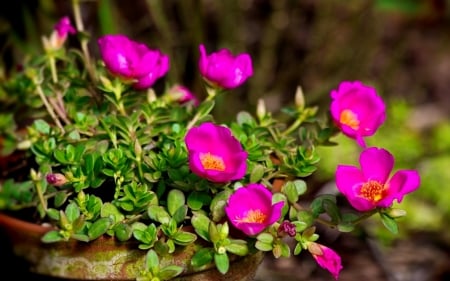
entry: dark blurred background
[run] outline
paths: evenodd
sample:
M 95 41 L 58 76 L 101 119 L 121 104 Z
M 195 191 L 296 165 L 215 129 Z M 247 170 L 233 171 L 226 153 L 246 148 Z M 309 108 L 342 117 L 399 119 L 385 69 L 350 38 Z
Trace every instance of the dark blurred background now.
M 253 108 L 260 97 L 264 99 L 269 110 L 278 111 L 282 106 L 292 104 L 297 86 L 302 87 L 308 104 L 321 106 L 326 111 L 329 103 L 329 92 L 344 80 L 360 80 L 375 87 L 388 104 L 388 119 L 377 134 L 368 140 L 369 145 L 384 146 L 396 156 L 396 169 L 418 169 L 422 178 L 422 185 L 419 191 L 408 196 L 400 206 L 408 212 L 408 216 L 400 221 L 400 234 L 396 236 L 387 232 L 376 218 L 365 225 L 363 232 L 356 235 L 338 234 L 332 231 L 323 230 L 321 239 L 328 240 L 343 257 L 344 267 L 340 280 L 395 281 L 430 281 L 445 280 L 450 274 L 450 237 L 448 233 L 450 218 L 450 124 L 448 120 L 450 112 L 450 1 L 446 0 L 296 0 L 178 0 L 80 0 L 85 31 L 92 37 L 89 47 L 93 56 L 99 56 L 95 38 L 106 33 L 122 33 L 153 48 L 159 48 L 171 57 L 171 68 L 166 80 L 182 82 L 200 96 L 205 95 L 197 69 L 198 45 L 204 43 L 209 53 L 227 47 L 235 53 L 248 52 L 253 58 L 255 74 L 245 85 L 224 96 L 222 115 L 226 118 L 240 110 Z M 21 60 L 28 55 L 42 51 L 41 36 L 50 34 L 56 21 L 67 14 L 73 21 L 72 0 L 0 1 L 0 82 L 21 65 Z M 333 280 L 305 254 L 298 259 L 282 260 L 266 259 L 256 277 L 258 281 L 281 280 Z M 316 192 L 325 192 L 333 188 L 333 174 L 336 163 L 351 163 L 359 151 L 354 143 L 342 137 L 337 137 L 340 146 L 321 149 L 322 161 L 313 181 L 317 185 Z M 78 40 L 71 38 L 69 44 L 78 45 Z

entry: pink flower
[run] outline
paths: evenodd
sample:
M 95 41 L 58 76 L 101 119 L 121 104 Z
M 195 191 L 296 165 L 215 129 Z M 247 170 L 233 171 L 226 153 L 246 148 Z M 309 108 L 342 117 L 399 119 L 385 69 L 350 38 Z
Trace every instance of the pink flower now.
M 169 89 L 168 94 L 170 100 L 174 100 L 177 101 L 182 104 L 189 102 L 191 102 L 195 105 L 197 106 L 199 104 L 199 100 L 197 98 L 187 87 L 179 85 L 175 85 Z
M 98 43 L 100 50 L 101 56 L 108 70 L 112 73 L 126 79 L 135 81 L 133 87 L 137 89 L 146 89 L 152 86 L 156 81 L 158 79 L 166 74 L 169 69 L 169 57 L 158 50 L 154 50 L 150 49 L 144 44 L 134 41 L 123 35 L 106 35 L 98 38 Z
M 248 153 L 243 149 L 238 140 L 232 135 L 231 130 L 226 127 L 207 122 L 197 127 L 192 128 L 186 133 L 185 142 L 188 150 L 190 170 L 196 174 L 211 181 L 220 183 L 243 178 L 246 172 L 247 165 L 246 162 Z
M 236 190 L 229 198 L 228 203 L 225 207 L 225 211 L 231 223 L 237 228 L 249 236 L 253 236 L 258 234 L 278 220 L 281 216 L 281 210 L 285 203 L 282 201 L 272 204 L 272 192 L 261 184 L 250 184 Z
M 400 203 L 405 195 L 416 190 L 420 184 L 420 177 L 417 171 L 411 170 L 398 170 L 390 179 L 389 177 L 394 165 L 394 157 L 387 150 L 375 147 L 371 147 L 366 149 L 361 153 L 359 161 L 362 169 L 352 166 L 342 165 L 338 165 L 336 172 L 336 185 L 339 190 L 348 200 L 353 207 L 360 211 L 367 211 L 379 207 L 386 208 L 392 206 L 395 199 Z
M 356 140 L 360 146 L 365 147 L 364 137 L 372 136 L 383 123 L 386 119 L 385 104 L 374 88 L 367 86 L 358 81 L 351 82 L 345 81 L 340 83 L 338 89 L 331 91 L 332 102 L 330 107 L 332 119 L 345 135 Z
M 308 245 L 308 249 L 319 266 L 329 271 L 337 281 L 340 272 L 342 268 L 341 259 L 339 255 L 331 249 L 323 245 L 311 241 Z
M 222 49 L 217 52 L 207 55 L 204 45 L 200 45 L 199 48 L 200 51 L 199 68 L 201 74 L 207 81 L 216 86 L 226 89 L 236 88 L 245 82 L 249 77 L 253 75 L 253 70 L 251 58 L 246 52 L 235 56 L 227 49 Z
M 65 16 L 60 19 L 54 27 L 53 31 L 49 37 L 44 36 L 43 41 L 44 49 L 48 51 L 57 50 L 61 48 L 66 41 L 69 34 L 75 34 L 76 30 L 71 24 L 69 17 Z
M 72 26 L 70 20 L 68 16 L 64 16 L 66 17 L 61 18 L 59 22 L 55 25 L 55 29 L 59 37 L 60 38 L 64 40 L 65 40 L 68 34 L 74 34 L 76 33 L 76 29 Z

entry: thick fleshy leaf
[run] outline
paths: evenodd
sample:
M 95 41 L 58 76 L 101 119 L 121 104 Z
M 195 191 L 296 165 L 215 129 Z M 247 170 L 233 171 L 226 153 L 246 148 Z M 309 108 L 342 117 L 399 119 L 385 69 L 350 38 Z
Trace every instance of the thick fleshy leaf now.
M 215 253 L 214 256 L 214 260 L 218 271 L 223 274 L 227 273 L 229 269 L 230 263 L 228 255 L 226 253 L 222 254 Z

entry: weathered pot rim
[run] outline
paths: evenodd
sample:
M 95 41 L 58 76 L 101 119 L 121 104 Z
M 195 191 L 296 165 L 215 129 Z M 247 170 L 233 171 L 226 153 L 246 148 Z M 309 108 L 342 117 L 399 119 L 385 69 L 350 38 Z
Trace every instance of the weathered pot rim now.
M 43 235 L 49 231 L 53 229 L 53 227 L 52 226 L 42 225 L 26 221 L 22 219 L 17 218 L 11 215 L 4 213 L 0 211 L 0 225 L 3 225 L 8 227 L 12 227 L 16 229 L 22 229 L 38 234 Z
M 41 275 L 44 275 L 71 280 L 136 280 L 128 275 L 122 275 L 125 270 L 123 268 L 107 275 L 91 278 L 77 276 L 69 275 L 62 271 L 56 274 L 45 269 L 41 269 L 43 257 L 41 252 L 38 258 L 30 256 L 30 247 L 24 246 L 29 239 L 39 244 L 45 253 L 45 258 L 48 253 L 55 254 L 55 249 L 63 252 L 62 256 L 53 256 L 51 261 L 58 263 L 72 255 L 70 251 L 74 249 L 84 249 L 91 244 L 97 244 L 97 242 L 105 241 L 108 245 L 118 245 L 117 248 L 126 248 L 131 246 L 126 242 L 120 242 L 113 237 L 105 235 L 96 240 L 87 243 L 75 240 L 67 242 L 57 242 L 56 245 L 44 243 L 40 240 L 43 234 L 55 228 L 50 226 L 38 224 L 22 220 L 11 215 L 0 211 L 0 227 L 10 233 L 11 239 L 16 241 L 20 246 L 18 255 L 28 261 L 31 265 L 36 264 L 31 271 Z M 263 252 L 257 252 L 254 254 L 243 257 L 232 257 L 233 262 L 240 268 L 239 278 L 229 277 L 223 276 L 211 265 L 198 270 L 192 270 L 185 271 L 182 276 L 174 280 L 192 281 L 253 280 L 242 277 L 244 271 L 256 271 L 264 256 Z M 143 264 L 146 251 L 139 250 L 138 247 L 129 249 L 134 252 L 133 256 L 138 252 L 139 257 L 137 259 L 127 260 L 127 263 L 134 264 L 134 271 L 139 264 Z M 237 270 L 230 267 L 230 273 L 226 276 L 235 276 L 231 272 Z M 175 256 L 171 256 L 171 263 L 175 261 Z M 210 274 L 214 274 L 215 278 L 211 279 Z M 138 241 L 130 241 L 137 245 Z M 115 251 L 117 246 L 113 246 Z M 191 247 L 199 247 L 193 245 Z M 69 251 L 69 255 L 65 254 Z

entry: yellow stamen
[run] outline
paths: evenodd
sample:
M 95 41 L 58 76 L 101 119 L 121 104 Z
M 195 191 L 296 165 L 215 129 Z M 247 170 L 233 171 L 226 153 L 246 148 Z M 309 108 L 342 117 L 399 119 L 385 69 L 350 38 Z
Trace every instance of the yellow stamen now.
M 244 217 L 236 220 L 237 222 L 242 223 L 262 223 L 266 221 L 267 216 L 261 210 L 257 209 L 258 210 L 250 210 L 246 213 Z
M 200 156 L 200 160 L 203 166 L 203 168 L 207 170 L 224 171 L 226 167 L 224 162 L 222 158 L 218 156 L 212 154 L 208 152 L 209 153 L 201 153 Z
M 357 130 L 359 127 L 360 121 L 358 120 L 358 116 L 352 111 L 347 109 L 341 112 L 340 118 L 340 122 L 350 127 L 355 130 Z
M 366 199 L 371 201 L 375 203 L 379 202 L 381 199 L 385 197 L 385 191 L 386 189 L 384 185 L 377 181 L 375 181 L 371 180 L 363 184 L 360 191 L 360 195 Z

